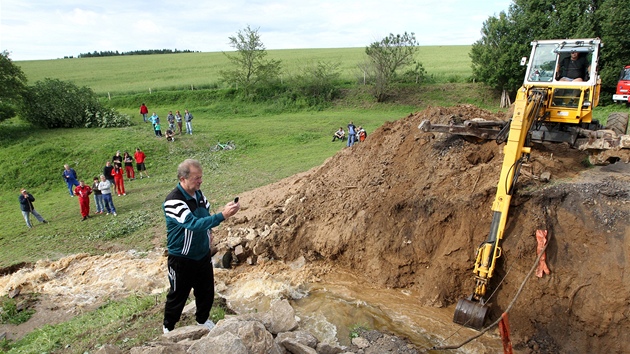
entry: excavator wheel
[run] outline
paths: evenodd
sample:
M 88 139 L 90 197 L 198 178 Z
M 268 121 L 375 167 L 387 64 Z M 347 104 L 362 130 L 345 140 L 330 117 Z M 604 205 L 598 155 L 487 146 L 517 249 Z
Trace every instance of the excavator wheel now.
M 621 135 L 625 135 L 628 127 L 628 113 L 618 112 L 612 112 L 608 117 L 606 125 L 606 129 L 613 130 L 616 134 Z
M 460 299 L 457 305 L 454 313 L 453 322 L 458 324 L 478 330 L 481 330 L 483 327 L 488 307 L 477 302 L 466 299 Z

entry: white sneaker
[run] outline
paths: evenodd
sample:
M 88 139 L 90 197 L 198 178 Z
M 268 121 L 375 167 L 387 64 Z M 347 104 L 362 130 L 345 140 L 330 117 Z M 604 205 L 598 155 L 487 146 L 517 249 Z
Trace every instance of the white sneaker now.
M 202 323 L 198 323 L 198 325 L 207 327 L 209 330 L 213 330 L 211 329 L 214 328 L 215 324 L 209 318 L 205 323 L 201 324 Z
M 168 330 L 164 325 L 163 328 L 163 333 L 166 334 L 170 332 L 169 328 Z

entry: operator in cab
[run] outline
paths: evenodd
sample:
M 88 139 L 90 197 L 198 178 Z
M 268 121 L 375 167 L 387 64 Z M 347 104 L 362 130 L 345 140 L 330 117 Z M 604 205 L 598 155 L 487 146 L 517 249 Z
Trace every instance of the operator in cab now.
M 585 81 L 587 74 L 590 69 L 590 66 L 587 59 L 584 57 L 579 55 L 578 51 L 571 51 L 570 56 L 565 58 L 558 62 L 556 73 L 557 80 L 562 81 L 566 81 L 581 82 Z

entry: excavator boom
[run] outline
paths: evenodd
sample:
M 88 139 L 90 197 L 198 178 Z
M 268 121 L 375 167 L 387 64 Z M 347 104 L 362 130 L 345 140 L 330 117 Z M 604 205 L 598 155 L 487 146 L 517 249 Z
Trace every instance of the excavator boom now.
M 478 119 L 471 119 L 463 123 L 453 122 L 447 125 L 438 125 L 425 121 L 420 124 L 419 129 L 426 132 L 440 132 L 475 137 L 481 139 L 494 139 L 500 144 L 505 143 L 503 148 L 504 156 L 496 194 L 492 206 L 492 220 L 487 237 L 477 249 L 473 271 L 476 287 L 470 296 L 459 300 L 452 321 L 478 330 L 483 327 L 488 308 L 488 292 L 498 259 L 502 254 L 501 242 L 504 236 L 510 204 L 522 165 L 528 161 L 533 143 L 552 142 L 562 142 L 588 151 L 600 161 L 617 156 L 617 152 L 625 149 L 630 153 L 630 136 L 625 135 L 629 116 L 615 116 L 614 123 L 605 129 L 593 118 L 592 111 L 598 104 L 601 81 L 598 75 L 598 62 L 601 43 L 598 38 L 586 39 L 569 39 L 534 41 L 529 62 L 524 57 L 521 63 L 527 63 L 525 79 L 516 96 L 513 115 L 508 122 L 491 122 Z M 579 70 L 574 70 L 577 62 L 584 63 Z

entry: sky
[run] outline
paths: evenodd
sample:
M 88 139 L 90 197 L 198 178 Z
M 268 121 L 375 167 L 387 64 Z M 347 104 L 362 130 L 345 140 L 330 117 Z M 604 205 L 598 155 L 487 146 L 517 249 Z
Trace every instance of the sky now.
M 480 31 L 484 22 L 491 16 L 497 16 L 502 11 L 507 13 L 511 0 L 327 0 L 196 0 L 191 1 L 169 0 L 0 0 L 0 51 L 7 50 L 14 61 L 27 60 L 56 59 L 96 51 L 115 51 L 124 52 L 147 49 L 172 49 L 208 52 L 233 51 L 228 39 L 247 27 L 257 30 L 266 49 L 331 48 L 365 47 L 391 34 L 414 32 L 419 45 L 470 45 L 481 38 Z

